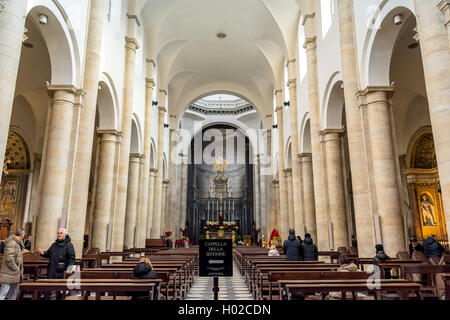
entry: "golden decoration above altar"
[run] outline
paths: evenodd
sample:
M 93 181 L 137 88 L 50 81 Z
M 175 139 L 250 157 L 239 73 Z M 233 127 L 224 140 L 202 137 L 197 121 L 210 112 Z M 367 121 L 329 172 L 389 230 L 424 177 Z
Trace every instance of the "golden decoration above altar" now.
M 226 160 L 221 157 L 215 161 L 213 165 L 215 170 L 215 171 L 220 172 L 225 172 L 227 169 L 227 165 L 228 167 Z

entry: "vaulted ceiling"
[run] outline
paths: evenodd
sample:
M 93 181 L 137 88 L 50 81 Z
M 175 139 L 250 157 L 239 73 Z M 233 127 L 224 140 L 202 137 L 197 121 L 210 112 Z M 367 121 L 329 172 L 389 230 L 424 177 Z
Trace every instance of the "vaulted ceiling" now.
M 285 60 L 296 58 L 297 34 L 300 12 L 298 0 L 137 0 L 135 10 L 143 17 L 145 30 L 145 49 L 148 57 L 156 61 L 158 76 L 158 87 L 169 91 L 169 114 L 179 117 L 188 105 L 201 97 L 216 93 L 228 93 L 237 95 L 250 101 L 264 116 L 272 113 L 274 90 L 283 86 L 285 82 L 284 75 Z M 223 33 L 227 36 L 222 39 L 217 37 L 217 33 Z

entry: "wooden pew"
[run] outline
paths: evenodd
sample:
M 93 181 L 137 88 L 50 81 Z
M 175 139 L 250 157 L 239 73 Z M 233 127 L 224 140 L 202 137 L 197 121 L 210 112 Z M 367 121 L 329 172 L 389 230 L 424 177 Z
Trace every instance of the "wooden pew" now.
M 442 275 L 442 278 L 444 282 L 445 286 L 445 300 L 450 300 L 450 273 L 449 273 Z
M 377 300 L 378 293 L 389 291 L 398 291 L 401 300 L 409 300 L 409 292 L 414 292 L 420 301 L 422 298 L 420 291 L 420 284 L 412 283 L 390 283 L 382 282 L 376 287 L 368 288 L 367 283 L 329 283 L 325 284 L 321 283 L 295 284 L 286 284 L 285 286 L 288 298 L 291 301 L 293 292 L 305 293 L 312 292 L 326 293 L 333 292 L 340 292 L 344 293 L 349 292 L 353 294 L 356 292 L 373 292 Z M 346 293 L 341 296 L 345 297 Z
M 439 265 L 419 264 L 414 265 L 406 265 L 402 266 L 402 271 L 405 279 L 408 275 L 419 274 L 425 275 L 425 280 L 422 284 L 421 291 L 424 292 L 430 291 L 433 292 L 434 296 L 438 296 L 437 275 L 440 274 L 445 274 L 450 272 L 450 265 Z
M 76 288 L 68 288 L 67 280 L 62 279 L 58 279 L 54 281 L 49 280 L 41 282 L 24 282 L 20 284 L 20 291 L 32 292 L 32 300 L 39 300 L 40 294 L 41 292 L 52 291 L 61 291 L 66 292 L 81 291 L 83 296 L 87 299 L 88 295 L 87 292 L 91 293 L 92 292 L 96 294 L 96 300 L 100 300 L 101 295 L 108 293 L 113 295 L 115 297 L 119 295 L 123 292 L 131 292 L 138 291 L 147 292 L 152 291 L 152 295 L 148 296 L 150 300 L 156 299 L 157 295 L 156 291 L 157 285 L 160 279 L 151 279 L 154 281 L 144 281 L 128 280 L 125 282 L 112 282 L 104 279 L 100 280 L 103 282 L 93 281 L 94 282 L 86 281 L 81 281 L 76 284 Z

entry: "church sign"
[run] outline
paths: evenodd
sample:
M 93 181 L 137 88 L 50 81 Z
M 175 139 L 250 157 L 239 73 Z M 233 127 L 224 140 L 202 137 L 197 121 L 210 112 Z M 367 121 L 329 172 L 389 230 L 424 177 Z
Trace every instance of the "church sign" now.
M 233 277 L 232 258 L 232 240 L 228 239 L 218 239 L 216 240 L 200 240 L 199 261 L 199 277 Z

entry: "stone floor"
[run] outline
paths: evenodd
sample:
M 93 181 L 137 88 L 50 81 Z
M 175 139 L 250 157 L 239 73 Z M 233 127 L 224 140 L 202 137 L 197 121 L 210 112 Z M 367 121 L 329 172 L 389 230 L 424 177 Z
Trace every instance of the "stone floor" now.
M 233 277 L 226 278 L 224 277 L 219 278 L 219 300 L 253 300 L 253 297 L 250 293 L 243 278 L 240 273 L 238 268 L 234 263 L 233 268 Z M 213 292 L 213 278 L 206 278 L 196 277 L 193 285 L 190 291 L 187 296 L 186 300 L 213 300 L 214 297 Z

